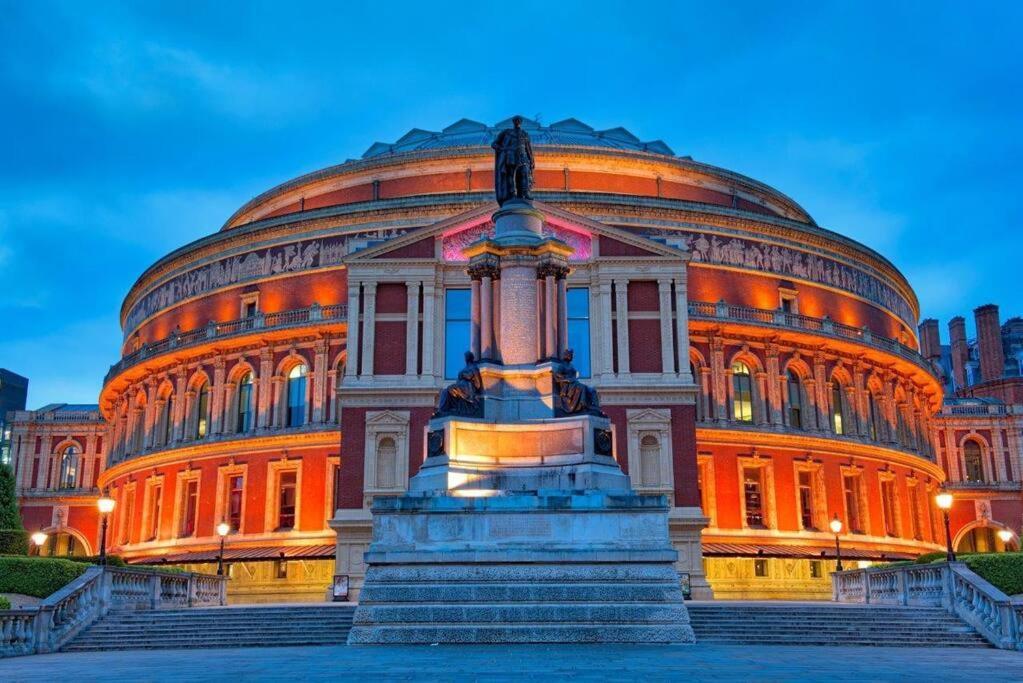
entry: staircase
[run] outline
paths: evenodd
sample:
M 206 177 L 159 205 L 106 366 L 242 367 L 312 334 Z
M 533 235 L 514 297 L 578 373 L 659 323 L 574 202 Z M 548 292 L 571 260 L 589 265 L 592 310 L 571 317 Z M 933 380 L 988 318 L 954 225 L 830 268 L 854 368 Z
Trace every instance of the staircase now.
M 854 604 L 779 602 L 686 602 L 697 643 L 720 643 L 774 645 L 808 645 L 914 647 L 991 647 L 990 643 L 972 628 L 940 607 L 908 607 Z
M 345 644 L 352 622 L 354 606 L 325 604 L 258 605 L 145 611 L 112 611 L 66 645 L 61 651 L 86 651 L 140 649 L 211 648 L 322 645 Z

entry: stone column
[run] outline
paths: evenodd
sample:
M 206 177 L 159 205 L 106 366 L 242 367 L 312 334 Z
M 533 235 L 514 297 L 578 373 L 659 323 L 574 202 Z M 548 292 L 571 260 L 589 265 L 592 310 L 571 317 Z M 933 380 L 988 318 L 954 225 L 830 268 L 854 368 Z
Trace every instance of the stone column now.
M 556 278 L 554 273 L 547 269 L 544 274 L 543 288 L 544 292 L 544 349 L 543 356 L 548 358 L 557 356 L 557 335 L 556 322 L 558 318 L 557 303 Z
M 711 375 L 711 371 L 709 367 L 704 366 L 697 369 L 700 374 L 700 383 L 702 407 L 702 416 L 705 421 L 712 421 L 714 416 L 711 409 L 710 394 L 710 387 L 712 380 Z
M 489 274 L 484 274 L 480 281 L 480 353 L 479 357 L 488 360 L 493 360 L 494 353 L 493 336 L 493 317 L 492 313 L 493 291 L 492 285 L 493 279 Z
M 352 377 L 359 375 L 359 282 L 348 282 L 348 300 L 346 340 L 346 361 L 345 376 Z
M 313 361 L 311 371 L 311 387 L 312 395 L 310 420 L 314 423 L 322 423 L 326 420 L 327 395 L 328 341 L 324 338 L 319 338 L 314 344 Z
M 225 359 L 221 356 L 217 356 L 214 362 L 214 375 L 210 398 L 210 416 L 209 435 L 216 435 L 222 432 L 222 420 L 224 408 L 224 385 L 226 370 Z
M 175 398 L 173 408 L 173 414 L 172 418 L 174 422 L 172 433 L 172 441 L 176 443 L 182 441 L 186 411 L 186 380 L 183 368 L 177 371 L 176 381 Z
M 769 415 L 770 425 L 779 426 L 783 425 L 783 412 L 785 380 L 780 370 L 780 363 L 778 349 L 775 344 L 768 344 L 766 350 L 766 368 L 768 383 L 768 390 L 767 394 Z
M 680 277 L 675 279 L 675 291 L 676 313 L 675 320 L 677 344 L 677 355 L 678 371 L 685 381 L 694 381 L 690 376 L 689 349 L 690 343 L 688 322 L 688 303 L 684 283 Z
M 628 279 L 614 279 L 615 288 L 617 332 L 616 336 L 618 345 L 618 361 L 617 374 L 626 374 L 630 372 L 629 361 L 629 335 L 628 312 L 627 293 Z
M 567 273 L 562 273 L 557 281 L 558 336 L 557 351 L 559 359 L 568 347 L 568 318 L 567 295 Z
M 537 359 L 538 336 L 537 299 L 537 284 L 535 262 L 531 259 L 520 259 L 514 256 L 501 258 L 501 333 L 503 362 L 507 365 L 534 364 Z
M 364 286 L 364 299 L 362 361 L 362 374 L 368 376 L 374 375 L 375 329 L 375 300 L 376 282 L 366 282 Z
M 419 341 L 419 281 L 410 281 L 406 282 L 407 294 L 406 351 L 406 376 L 411 377 L 418 374 Z
M 671 278 L 660 278 L 658 282 L 659 304 L 659 314 L 662 358 L 661 362 L 663 374 L 672 374 L 676 373 L 672 312 L 671 287 Z M 677 372 L 682 372 L 680 366 Z
M 830 398 L 828 394 L 830 386 L 826 376 L 825 360 L 822 354 L 816 354 L 814 357 L 814 363 L 813 367 L 815 384 L 817 391 L 816 403 L 817 409 L 817 417 L 818 427 L 823 431 L 833 431 L 834 425 L 830 422 L 828 409 Z
M 470 350 L 478 360 L 482 356 L 481 329 L 482 308 L 481 303 L 481 282 L 479 277 L 472 277 L 470 287 L 471 298 L 470 299 Z
M 726 381 L 724 362 L 724 351 L 722 339 L 718 337 L 712 337 L 710 341 L 711 352 L 710 365 L 711 379 L 713 387 L 714 403 L 714 417 L 720 424 L 728 421 Z
M 263 347 L 260 352 L 260 363 L 257 400 L 258 410 L 258 428 L 263 429 L 270 428 L 273 422 L 271 413 L 273 398 L 273 364 L 272 349 Z
M 767 372 L 757 370 L 754 374 L 758 394 L 759 394 L 758 400 L 754 400 L 754 422 L 758 425 L 764 425 L 768 423 L 769 419 L 769 412 L 773 411 L 773 407 L 769 407 L 770 401 L 768 395 L 768 384 L 767 380 L 768 376 Z
M 423 347 L 422 356 L 422 370 L 424 375 L 434 375 L 434 356 L 435 302 L 437 294 L 434 282 L 425 281 L 423 285 L 423 328 L 422 343 Z
M 238 386 L 238 382 L 226 382 L 224 386 L 224 395 L 221 424 L 222 428 L 222 433 L 231 433 L 236 431 L 237 426 L 235 420 L 232 419 L 236 413 L 237 406 L 235 402 L 236 393 Z
M 156 428 L 157 418 L 159 414 L 156 397 L 156 380 L 151 377 L 146 380 L 147 397 L 144 435 L 143 442 L 143 449 L 149 449 L 155 446 Z
M 601 332 L 600 336 L 601 352 L 600 357 L 601 361 L 600 374 L 609 374 L 614 373 L 613 359 L 612 317 L 611 302 L 611 280 L 601 280 L 598 285 L 599 295 L 599 320 Z
M 492 333 L 492 360 L 499 362 L 503 362 L 501 352 L 501 340 L 500 336 L 501 322 L 501 312 L 500 308 L 501 292 L 500 270 L 496 268 L 492 284 L 491 307 Z

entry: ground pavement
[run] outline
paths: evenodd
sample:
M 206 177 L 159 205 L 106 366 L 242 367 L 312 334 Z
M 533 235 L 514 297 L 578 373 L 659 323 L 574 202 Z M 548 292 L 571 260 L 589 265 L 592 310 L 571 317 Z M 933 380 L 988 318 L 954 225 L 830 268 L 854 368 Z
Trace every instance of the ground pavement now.
M 407 680 L 455 681 L 588 680 L 772 680 L 912 680 L 937 681 L 970 680 L 974 683 L 1006 680 L 1023 681 L 1023 653 L 988 649 L 887 648 L 699 645 L 690 646 L 620 645 L 516 646 L 344 646 L 62 653 L 0 660 L 0 681 L 151 681 L 234 681 Z

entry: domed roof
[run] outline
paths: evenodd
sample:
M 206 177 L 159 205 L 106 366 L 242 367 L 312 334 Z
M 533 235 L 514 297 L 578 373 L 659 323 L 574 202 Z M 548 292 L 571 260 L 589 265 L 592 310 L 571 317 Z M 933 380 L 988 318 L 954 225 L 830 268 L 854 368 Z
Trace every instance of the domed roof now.
M 619 127 L 599 131 L 588 125 L 572 118 L 544 126 L 536 121 L 523 117 L 522 126 L 529 134 L 534 145 L 582 146 L 639 151 L 671 156 L 675 153 L 662 141 L 643 142 L 625 128 Z M 500 131 L 512 127 L 512 119 L 508 118 L 491 126 L 467 119 L 462 119 L 438 132 L 414 128 L 393 143 L 375 142 L 362 156 L 362 160 L 407 152 L 456 147 L 489 147 Z

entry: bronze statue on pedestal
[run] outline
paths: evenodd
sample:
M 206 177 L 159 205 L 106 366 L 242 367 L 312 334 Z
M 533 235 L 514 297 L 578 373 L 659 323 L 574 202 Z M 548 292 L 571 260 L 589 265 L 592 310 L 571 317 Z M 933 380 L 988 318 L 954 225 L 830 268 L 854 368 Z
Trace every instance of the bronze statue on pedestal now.
M 530 193 L 533 183 L 532 172 L 536 168 L 529 136 L 521 127 L 522 117 L 516 116 L 512 119 L 514 128 L 501 131 L 492 144 L 495 154 L 494 182 L 497 201 L 502 206 L 511 199 L 516 198 L 528 201 L 532 199 Z

